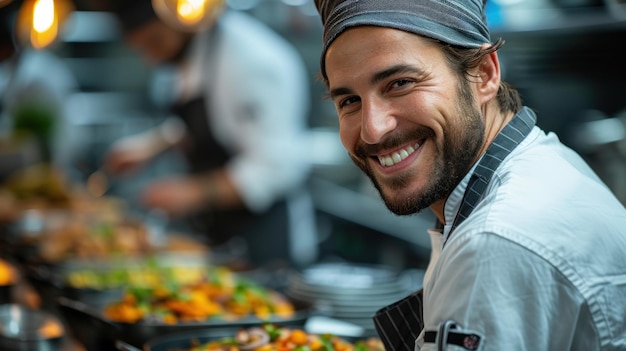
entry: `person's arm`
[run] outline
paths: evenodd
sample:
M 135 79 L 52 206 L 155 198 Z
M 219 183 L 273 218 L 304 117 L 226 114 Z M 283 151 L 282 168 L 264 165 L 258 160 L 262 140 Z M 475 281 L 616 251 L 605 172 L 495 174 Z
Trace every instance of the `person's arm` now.
M 532 251 L 497 235 L 477 232 L 458 237 L 448 243 L 435 267 L 431 282 L 425 287 L 424 300 L 425 332 L 437 332 L 445 321 L 456 322 L 458 332 L 477 335 L 480 339 L 478 350 L 486 351 L 507 350 L 571 350 L 573 340 L 577 340 L 576 350 L 597 350 L 599 345 L 587 344 L 574 335 L 574 331 L 582 332 L 591 330 L 584 300 L 572 284 L 555 266 Z M 438 350 L 436 343 L 423 343 L 424 332 L 418 340 L 418 350 Z M 592 344 L 592 337 L 585 341 Z
M 103 166 L 105 171 L 115 174 L 135 169 L 139 167 L 166 150 L 183 142 L 186 134 L 184 125 L 175 117 L 171 117 L 158 126 L 141 133 L 124 138 L 114 143 L 105 156 Z
M 223 168 L 206 174 L 202 174 L 195 177 L 195 181 L 197 181 L 203 198 L 204 207 L 212 208 L 223 209 L 244 207 L 243 199 L 240 195 L 239 191 L 229 175 Z
M 190 215 L 203 210 L 231 208 L 237 208 L 243 206 L 238 190 L 231 182 L 228 176 L 222 168 L 214 171 L 191 175 L 174 176 L 156 180 L 150 183 L 143 191 L 141 200 L 144 205 L 150 208 L 158 208 L 173 217 L 180 217 Z

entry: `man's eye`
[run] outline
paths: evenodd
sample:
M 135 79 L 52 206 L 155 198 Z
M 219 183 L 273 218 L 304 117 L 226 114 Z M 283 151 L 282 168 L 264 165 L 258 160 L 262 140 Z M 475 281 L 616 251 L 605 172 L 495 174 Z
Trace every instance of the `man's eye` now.
M 412 83 L 414 81 L 407 79 L 400 79 L 395 81 L 391 84 L 392 89 L 393 88 L 399 88 L 407 85 Z
M 340 108 L 344 108 L 349 106 L 360 101 L 360 99 L 359 98 L 355 96 L 351 96 L 344 99 L 340 100 L 339 105 Z

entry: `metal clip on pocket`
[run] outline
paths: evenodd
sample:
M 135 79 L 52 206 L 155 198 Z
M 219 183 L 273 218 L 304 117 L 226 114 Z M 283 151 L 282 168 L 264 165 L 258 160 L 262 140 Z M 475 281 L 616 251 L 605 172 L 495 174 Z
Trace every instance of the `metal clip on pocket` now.
M 457 329 L 457 323 L 451 320 L 447 320 L 440 325 L 439 330 L 436 341 L 438 351 L 445 351 L 447 348 L 449 338 L 449 333 L 451 329 Z

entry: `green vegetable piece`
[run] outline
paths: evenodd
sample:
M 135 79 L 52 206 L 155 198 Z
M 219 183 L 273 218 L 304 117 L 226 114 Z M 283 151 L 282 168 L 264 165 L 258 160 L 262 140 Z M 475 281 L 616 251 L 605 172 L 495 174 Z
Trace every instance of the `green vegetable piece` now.
M 218 286 L 222 286 L 222 282 L 220 278 L 220 276 L 217 269 L 213 269 L 211 267 L 208 271 L 208 278 L 209 282 Z
M 363 341 L 359 341 L 357 342 L 356 342 L 354 346 L 355 346 L 355 351 L 368 351 L 368 349 L 364 342 Z
M 136 298 L 137 302 L 138 305 L 145 304 L 149 304 L 152 296 L 153 294 L 153 290 L 152 288 L 142 287 L 132 287 L 127 291 L 131 294 Z
M 235 346 L 238 345 L 238 344 L 235 338 L 233 337 L 227 337 L 220 340 L 220 342 L 221 345 L 231 345 Z
M 280 337 L 281 333 L 280 329 L 276 327 L 276 326 L 272 324 L 267 323 L 263 325 L 264 330 L 267 332 L 270 338 L 270 341 L 274 341 L 278 339 Z
M 334 336 L 331 334 L 325 334 L 320 336 L 320 339 L 323 345 L 322 350 L 325 351 L 335 351 L 335 350 L 331 342 L 331 338 Z

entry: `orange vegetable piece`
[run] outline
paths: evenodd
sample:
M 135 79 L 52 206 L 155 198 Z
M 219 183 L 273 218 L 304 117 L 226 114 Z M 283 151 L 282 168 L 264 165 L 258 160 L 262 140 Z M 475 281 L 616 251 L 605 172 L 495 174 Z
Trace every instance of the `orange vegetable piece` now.
M 299 346 L 307 345 L 308 341 L 308 334 L 302 330 L 298 329 L 294 329 L 291 333 L 290 337 L 290 341 Z
M 134 323 L 143 318 L 143 312 L 139 309 L 134 306 L 124 303 L 120 303 L 109 306 L 105 311 L 105 315 L 112 320 L 120 322 Z
M 349 351 L 353 350 L 354 346 L 348 343 L 344 342 L 339 341 L 341 342 L 337 342 L 333 345 L 335 349 L 335 351 Z
M 317 338 L 313 340 L 312 340 L 309 345 L 312 350 L 316 350 L 321 348 L 325 345 Z

